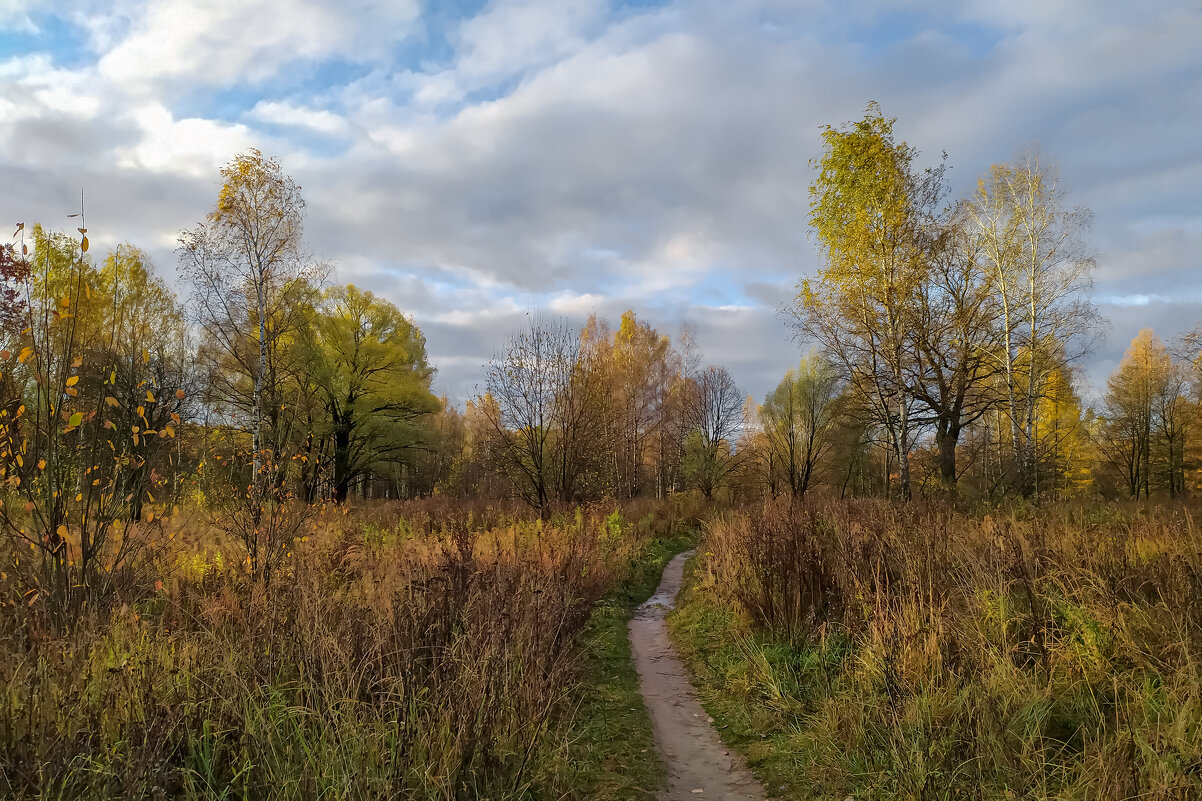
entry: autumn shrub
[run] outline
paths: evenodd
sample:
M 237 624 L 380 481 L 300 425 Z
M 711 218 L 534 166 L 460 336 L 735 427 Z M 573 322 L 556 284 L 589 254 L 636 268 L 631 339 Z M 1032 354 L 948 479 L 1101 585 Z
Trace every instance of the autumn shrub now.
M 177 305 L 161 281 L 150 275 L 140 250 L 120 247 L 99 266 L 88 259 L 87 228 L 79 214 L 79 239 L 33 227 L 31 250 L 22 225 L 18 227 L 18 246 L 11 249 L 21 268 L 15 283 L 6 287 L 3 335 L 12 348 L 0 348 L 0 537 L 5 555 L 1 605 L 30 607 L 46 626 L 65 632 L 92 609 L 122 601 L 138 572 L 156 562 L 154 517 L 142 512 L 166 483 L 165 468 L 174 463 L 172 444 L 186 403 L 184 365 L 173 356 L 175 342 L 184 336 Z
M 1193 798 L 1202 792 L 1202 540 L 1189 509 L 1067 506 L 967 515 L 940 507 L 859 501 L 774 505 L 728 517 L 707 527 L 688 600 L 674 622 L 712 696 L 733 695 L 757 711 L 744 719 L 745 735 L 758 725 L 752 746 L 776 779 L 821 798 Z
M 33 636 L 18 617 L 6 616 L 0 638 L 0 796 L 19 798 L 416 798 L 445 799 L 565 797 L 570 779 L 557 770 L 568 744 L 581 634 L 596 602 L 620 580 L 645 541 L 638 527 L 621 519 L 619 537 L 612 536 L 611 506 L 545 524 L 507 504 L 456 506 L 434 501 L 325 508 L 314 514 L 269 579 L 251 572 L 240 559 L 226 559 L 237 540 L 199 516 L 168 522 L 172 568 L 146 580 L 127 605 L 88 616 L 69 633 Z

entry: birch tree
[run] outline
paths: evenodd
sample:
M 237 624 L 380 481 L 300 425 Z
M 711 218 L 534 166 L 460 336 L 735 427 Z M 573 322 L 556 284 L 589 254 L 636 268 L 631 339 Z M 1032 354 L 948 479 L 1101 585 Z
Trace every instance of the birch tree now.
M 922 198 L 932 194 L 928 186 L 938 175 L 916 173 L 912 166 L 916 151 L 893 136 L 894 120 L 885 118 L 876 104 L 871 104 L 864 119 L 838 130 L 829 126 L 823 131 L 824 152 L 817 164 L 818 175 L 811 189 L 810 223 L 825 262 L 816 279 L 802 281 L 794 309 L 800 335 L 817 342 L 824 354 L 842 370 L 851 389 L 864 400 L 864 405 L 886 436 L 897 463 L 901 497 L 910 498 L 909 458 L 916 432 L 914 380 L 919 368 L 912 333 L 916 295 L 926 276 Z
M 191 310 L 202 337 L 199 357 L 211 377 L 215 397 L 246 417 L 250 429 L 252 469 L 246 538 L 252 570 L 259 568 L 263 502 L 280 486 L 281 449 L 289 434 L 280 417 L 285 406 L 282 390 L 288 370 L 285 344 L 303 318 L 303 299 L 311 294 L 311 283 L 321 279 L 321 267 L 305 257 L 302 243 L 304 204 L 300 188 L 275 159 L 252 150 L 235 158 L 220 171 L 223 181 L 215 208 L 194 228 L 181 234 L 178 252 L 182 272 L 192 285 Z M 282 550 L 279 541 L 266 545 L 269 552 Z
M 1072 364 L 1087 352 L 1097 329 L 1097 311 L 1088 298 L 1094 264 L 1082 239 L 1093 219 L 1087 207 L 1069 208 L 1055 170 L 1042 162 L 1035 152 L 1027 152 L 1010 165 L 994 165 L 982 180 L 966 210 L 973 225 L 997 301 L 998 346 L 993 357 L 1002 381 L 1015 464 L 1016 485 L 1025 496 L 1037 492 L 1036 469 L 1038 461 L 1035 445 L 1036 410 L 1048 377 Z

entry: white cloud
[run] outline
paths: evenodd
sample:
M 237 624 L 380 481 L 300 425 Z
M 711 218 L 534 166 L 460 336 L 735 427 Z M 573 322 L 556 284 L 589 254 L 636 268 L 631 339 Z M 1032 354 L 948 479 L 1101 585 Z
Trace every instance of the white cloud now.
M 0 26 L 14 33 L 35 33 L 39 30 L 28 14 L 30 4 L 25 0 L 0 0 Z
M 142 86 L 160 80 L 208 85 L 226 85 L 239 81 L 259 82 L 271 77 L 285 64 L 341 56 L 357 60 L 383 57 L 391 44 L 405 36 L 419 12 L 415 0 L 392 0 L 385 2 L 350 0 L 334 5 L 308 0 L 161 0 L 145 5 L 127 36 L 101 58 L 99 66 L 104 77 L 127 86 Z
M 523 72 L 529 68 L 551 63 L 579 50 L 586 44 L 585 31 L 601 21 L 606 10 L 604 0 L 494 0 L 486 10 L 463 23 L 459 29 L 458 44 L 461 55 L 456 66 L 456 71 L 476 79 L 493 79 Z
M 327 110 L 304 107 L 285 102 L 260 101 L 246 114 L 249 118 L 272 124 L 302 128 L 325 134 L 345 133 L 347 126 L 344 118 Z
M 592 293 L 575 294 L 570 292 L 559 294 L 552 298 L 548 304 L 549 310 L 558 314 L 572 315 L 577 317 L 587 315 L 601 308 L 606 303 L 607 299 L 605 295 Z
M 142 138 L 134 145 L 122 151 L 118 163 L 122 168 L 148 170 L 154 172 L 174 172 L 199 177 L 213 175 L 216 169 L 230 160 L 240 151 L 244 151 L 257 144 L 244 125 L 228 124 L 197 118 L 175 120 L 166 108 L 158 104 L 146 106 L 134 112 L 133 116 L 141 128 Z

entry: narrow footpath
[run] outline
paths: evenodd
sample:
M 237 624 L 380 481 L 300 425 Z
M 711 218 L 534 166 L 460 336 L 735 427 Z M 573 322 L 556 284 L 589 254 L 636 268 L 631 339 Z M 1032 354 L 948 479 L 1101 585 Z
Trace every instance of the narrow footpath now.
M 672 608 L 681 585 L 684 563 L 692 555 L 691 551 L 677 555 L 668 564 L 655 594 L 637 609 L 629 625 L 630 641 L 643 697 L 651 718 L 658 750 L 668 769 L 668 789 L 659 795 L 660 801 L 695 801 L 700 798 L 721 801 L 763 801 L 766 797 L 763 789 L 737 756 L 723 744 L 701 704 L 684 668 L 670 641 L 665 622 L 666 613 Z

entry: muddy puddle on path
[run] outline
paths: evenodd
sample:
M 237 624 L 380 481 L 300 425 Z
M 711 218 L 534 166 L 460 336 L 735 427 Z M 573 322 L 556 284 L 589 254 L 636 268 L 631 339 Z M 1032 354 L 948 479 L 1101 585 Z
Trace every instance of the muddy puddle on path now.
M 716 801 L 763 801 L 766 797 L 762 788 L 736 755 L 723 744 L 697 697 L 685 669 L 670 641 L 664 617 L 672 607 L 681 585 L 684 564 L 692 552 L 676 555 L 667 565 L 656 593 L 637 610 L 629 625 L 630 641 L 643 697 L 651 718 L 658 750 L 668 769 L 668 788 L 659 794 L 660 801 L 696 801 L 701 798 Z

